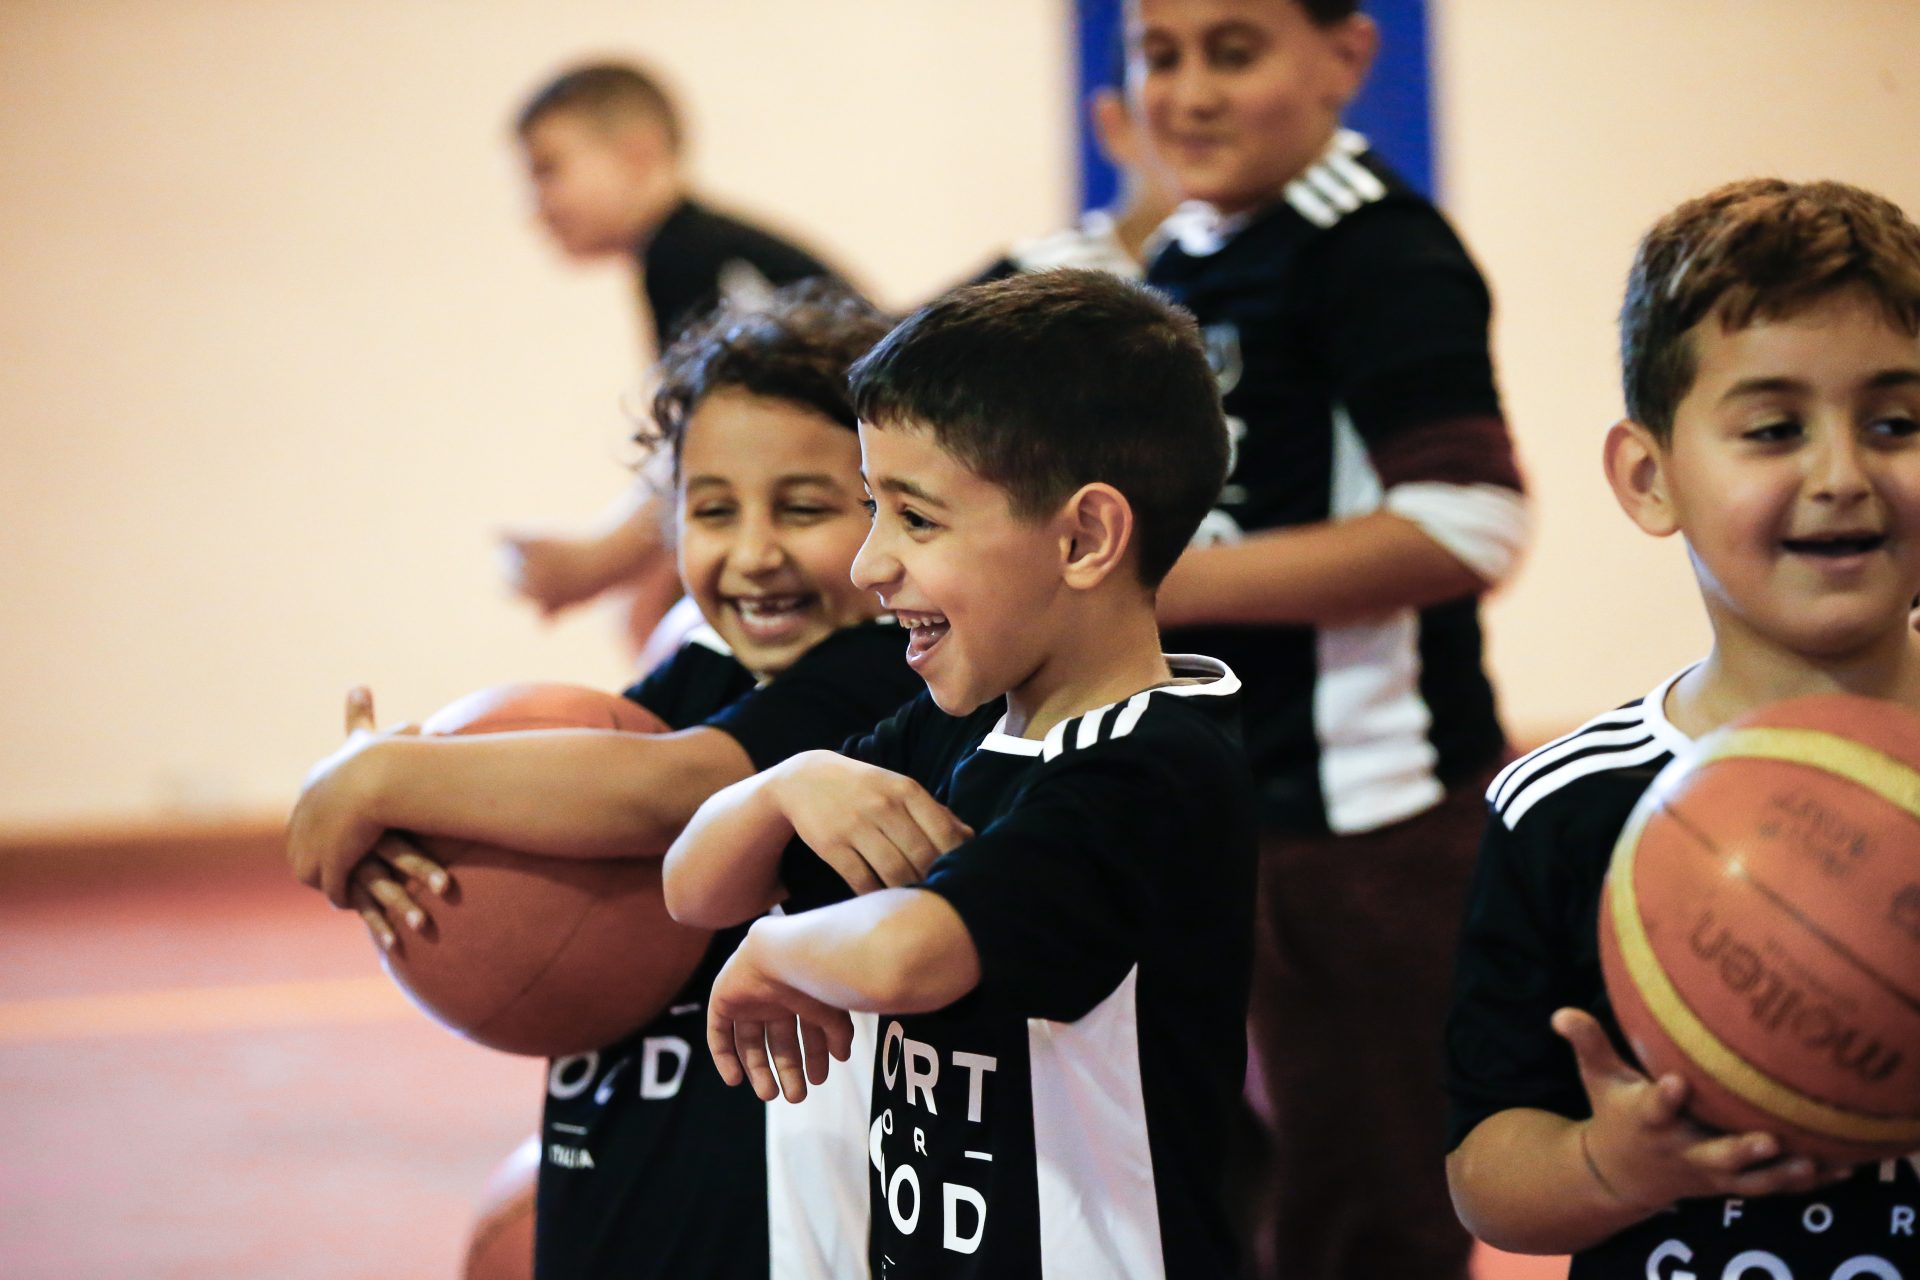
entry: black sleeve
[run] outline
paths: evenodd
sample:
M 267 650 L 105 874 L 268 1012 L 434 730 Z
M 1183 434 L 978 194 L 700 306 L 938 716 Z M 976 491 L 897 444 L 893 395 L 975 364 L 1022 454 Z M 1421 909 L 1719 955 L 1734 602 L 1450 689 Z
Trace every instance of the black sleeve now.
M 1455 993 L 1446 1033 L 1447 1073 L 1450 1098 L 1449 1147 L 1457 1146 L 1483 1119 L 1513 1107 L 1539 1108 L 1578 1119 L 1590 1111 L 1571 1048 L 1550 1027 L 1551 1014 L 1563 1006 L 1592 1004 L 1592 987 L 1576 973 L 1570 954 L 1578 950 L 1570 931 L 1586 927 L 1592 904 L 1569 901 L 1577 882 L 1557 872 L 1552 827 L 1545 823 L 1518 834 L 1490 813 L 1472 883 L 1455 970 Z
M 756 770 L 764 770 L 806 750 L 839 748 L 853 735 L 869 732 L 923 689 L 922 683 L 905 662 L 906 636 L 897 626 L 870 624 L 843 630 L 823 639 L 776 678 L 744 695 L 706 721 L 735 738 L 747 752 Z
M 1422 479 L 1455 484 L 1491 483 L 1519 489 L 1520 480 L 1501 412 L 1489 348 L 1491 299 L 1478 269 L 1440 213 L 1422 202 L 1396 199 L 1362 210 L 1331 231 L 1316 263 L 1314 283 L 1319 347 L 1336 400 L 1345 406 L 1387 486 Z
M 690 641 L 637 683 L 624 690 L 623 696 L 654 713 L 672 729 L 681 730 L 707 722 L 709 717 L 753 689 L 753 676 L 730 655 Z
M 1233 891 L 1244 868 L 1213 863 L 1212 859 L 1251 861 L 1251 819 L 1236 825 L 1235 815 L 1245 809 L 1210 781 L 1239 777 L 1244 769 L 1223 750 L 1162 738 L 1158 743 L 1125 739 L 1090 746 L 1049 764 L 1011 811 L 936 863 L 924 886 L 953 905 L 969 932 L 982 964 L 978 997 L 1013 1015 L 1065 1022 L 1083 1018 L 1122 982 L 1157 933 L 1156 912 L 1224 929 L 1228 897 L 1250 912 L 1244 893 Z

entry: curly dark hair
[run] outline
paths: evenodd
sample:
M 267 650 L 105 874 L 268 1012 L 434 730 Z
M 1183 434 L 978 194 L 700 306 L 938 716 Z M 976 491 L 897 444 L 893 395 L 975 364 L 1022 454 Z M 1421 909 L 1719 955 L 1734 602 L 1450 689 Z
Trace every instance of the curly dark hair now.
M 1880 306 L 1890 323 L 1912 335 L 1920 335 L 1920 229 L 1897 205 L 1871 192 L 1840 182 L 1793 183 L 1778 179 L 1751 179 L 1728 184 L 1679 205 L 1645 233 L 1631 268 L 1619 321 L 1622 373 L 1627 412 L 1662 441 L 1670 440 L 1675 412 L 1697 375 L 1697 358 L 1689 336 L 1695 326 L 1712 316 L 1730 333 L 1762 320 L 1786 319 L 1838 291 L 1859 287 Z
M 733 388 L 807 408 L 852 430 L 858 425 L 847 384 L 848 368 L 887 333 L 890 322 L 874 307 L 844 285 L 823 277 L 799 281 L 754 302 L 725 301 L 706 315 L 687 324 L 660 359 L 651 421 L 642 425 L 635 438 L 643 447 L 670 447 L 677 476 L 681 446 L 688 422 L 706 398 L 722 388 Z

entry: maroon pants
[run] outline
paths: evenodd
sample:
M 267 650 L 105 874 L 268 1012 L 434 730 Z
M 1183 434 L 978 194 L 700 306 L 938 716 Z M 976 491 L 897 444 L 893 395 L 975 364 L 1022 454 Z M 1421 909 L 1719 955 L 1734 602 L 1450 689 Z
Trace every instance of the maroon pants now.
M 1277 1280 L 1466 1280 L 1471 1241 L 1453 1211 L 1445 1181 L 1443 1035 L 1459 922 L 1484 818 L 1487 776 L 1458 785 L 1438 807 L 1393 826 L 1360 835 L 1306 838 L 1270 833 L 1262 841 L 1249 1038 L 1248 1098 L 1266 1147 L 1249 1158 L 1246 1215 L 1250 1219 L 1252 1275 Z

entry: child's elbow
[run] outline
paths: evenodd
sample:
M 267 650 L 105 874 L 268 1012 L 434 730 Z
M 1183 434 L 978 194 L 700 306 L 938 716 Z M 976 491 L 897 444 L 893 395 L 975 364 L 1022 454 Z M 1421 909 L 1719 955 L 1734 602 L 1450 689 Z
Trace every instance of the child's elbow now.
M 880 923 L 868 934 L 867 995 L 872 1007 L 898 1013 L 930 1012 L 947 1006 L 973 990 L 980 981 L 979 959 L 970 937 L 955 919 L 953 929 L 929 928 L 911 912 L 899 912 Z

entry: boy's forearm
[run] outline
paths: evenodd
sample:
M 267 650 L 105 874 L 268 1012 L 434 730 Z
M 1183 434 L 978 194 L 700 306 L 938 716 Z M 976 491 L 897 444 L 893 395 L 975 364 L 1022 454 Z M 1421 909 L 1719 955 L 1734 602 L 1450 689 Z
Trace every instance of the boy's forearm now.
M 774 789 L 785 768 L 783 764 L 720 789 L 699 807 L 670 846 L 662 869 L 667 910 L 677 921 L 705 928 L 721 928 L 755 918 L 784 897 L 779 861 L 794 835 L 793 825 L 779 805 Z
M 1568 1254 L 1596 1245 L 1651 1215 L 1652 1210 L 1622 1203 L 1602 1185 L 1584 1153 L 1581 1137 L 1582 1124 L 1543 1110 L 1516 1108 L 1494 1114 L 1475 1128 L 1447 1160 L 1448 1181 L 1457 1214 L 1473 1235 L 1498 1249 L 1522 1254 Z
M 483 841 L 546 856 L 569 858 L 660 856 L 704 799 L 720 788 L 751 773 L 751 760 L 732 738 L 719 730 L 703 728 L 670 735 L 646 735 L 594 730 L 552 730 L 467 736 L 391 738 L 371 750 L 371 815 L 383 825 L 421 833 Z
M 788 917 L 771 917 L 755 924 L 751 939 L 766 970 L 807 995 L 838 1008 L 859 1012 L 915 1013 L 941 1009 L 972 991 L 980 981 L 979 955 L 959 915 L 945 899 L 924 889 L 885 889 L 846 902 Z
M 1356 518 L 1251 533 L 1241 542 L 1192 548 L 1181 559 L 1160 587 L 1156 607 L 1162 626 L 1217 625 L 1338 625 L 1401 609 L 1423 607 L 1480 593 L 1488 585 L 1482 578 L 1410 520 L 1390 512 L 1378 511 Z

